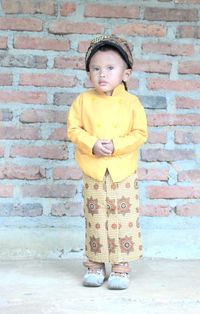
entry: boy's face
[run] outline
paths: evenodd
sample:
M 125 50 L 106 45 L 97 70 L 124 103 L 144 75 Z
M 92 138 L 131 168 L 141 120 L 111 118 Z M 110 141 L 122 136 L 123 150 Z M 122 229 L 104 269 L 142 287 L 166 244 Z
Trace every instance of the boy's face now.
M 89 70 L 89 77 L 94 86 L 97 91 L 101 93 L 105 93 L 106 95 L 111 96 L 114 89 L 120 84 L 124 81 L 126 82 L 131 74 L 131 69 L 127 69 L 127 65 L 118 53 L 112 50 L 105 51 L 97 51 L 92 57 L 90 61 Z

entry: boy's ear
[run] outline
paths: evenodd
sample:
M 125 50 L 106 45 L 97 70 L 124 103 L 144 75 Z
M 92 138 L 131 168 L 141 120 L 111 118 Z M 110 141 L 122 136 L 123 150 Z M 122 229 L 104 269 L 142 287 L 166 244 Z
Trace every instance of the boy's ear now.
M 132 73 L 132 69 L 125 69 L 123 77 L 123 81 L 127 82 L 130 77 Z

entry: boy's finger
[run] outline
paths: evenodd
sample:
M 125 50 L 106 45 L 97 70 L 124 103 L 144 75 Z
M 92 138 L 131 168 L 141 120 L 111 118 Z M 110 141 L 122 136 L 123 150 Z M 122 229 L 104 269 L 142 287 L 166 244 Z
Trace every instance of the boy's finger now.
M 112 141 L 110 140 L 102 140 L 101 143 L 104 144 L 108 144 Z
M 111 151 L 108 149 L 104 148 L 103 150 L 102 148 L 102 153 L 106 155 L 111 155 Z

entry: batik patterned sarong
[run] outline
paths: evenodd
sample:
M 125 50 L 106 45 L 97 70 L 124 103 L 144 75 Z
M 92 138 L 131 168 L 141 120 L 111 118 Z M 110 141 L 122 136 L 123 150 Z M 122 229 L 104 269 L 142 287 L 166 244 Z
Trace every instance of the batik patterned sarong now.
M 83 188 L 84 198 L 84 210 L 86 225 L 85 254 L 90 260 L 98 262 L 110 262 L 114 264 L 121 262 L 126 262 L 136 260 L 142 256 L 142 248 L 139 221 L 139 208 L 138 185 L 137 174 L 135 173 L 127 178 L 123 181 L 117 183 L 112 181 L 110 174 L 107 171 L 102 182 L 94 180 L 94 179 L 85 175 L 83 176 L 84 190 Z

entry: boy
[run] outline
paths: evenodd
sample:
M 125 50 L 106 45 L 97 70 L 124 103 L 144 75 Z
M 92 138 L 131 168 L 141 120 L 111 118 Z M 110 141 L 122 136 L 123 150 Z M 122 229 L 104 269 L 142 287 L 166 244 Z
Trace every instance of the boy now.
M 85 58 L 87 72 L 94 88 L 79 95 L 71 106 L 68 117 L 68 137 L 76 146 L 76 160 L 83 172 L 84 194 L 84 211 L 86 223 L 86 254 L 88 261 L 84 264 L 88 269 L 83 280 L 83 286 L 101 286 L 105 279 L 105 263 L 111 262 L 112 266 L 111 274 L 108 279 L 108 289 L 126 289 L 129 284 L 129 262 L 140 258 L 142 249 L 138 219 L 139 213 L 137 176 L 136 174 L 138 154 L 138 148 L 147 140 L 147 125 L 145 112 L 137 97 L 128 93 L 126 83 L 131 76 L 133 61 L 130 49 L 127 43 L 124 39 L 112 35 L 98 37 L 91 42 Z

